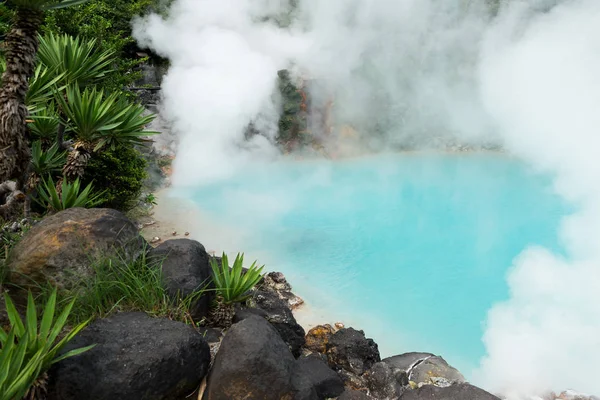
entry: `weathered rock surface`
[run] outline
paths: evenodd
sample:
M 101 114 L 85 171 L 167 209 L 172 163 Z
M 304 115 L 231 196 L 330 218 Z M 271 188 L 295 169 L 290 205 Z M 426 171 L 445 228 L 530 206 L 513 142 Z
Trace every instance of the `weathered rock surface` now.
M 421 384 L 430 384 L 443 387 L 458 383 L 464 383 L 466 378 L 456 369 L 451 366 L 442 358 L 429 353 L 419 353 L 413 352 L 387 358 L 383 360 L 392 370 L 395 376 L 398 381 L 403 381 L 406 374 L 406 380 Z
M 293 314 L 285 300 L 281 299 L 276 293 L 269 291 L 257 290 L 252 298 L 251 303 L 253 307 L 263 310 L 266 314 L 265 318 L 274 326 L 295 357 L 298 357 L 301 353 L 302 347 L 305 342 L 305 331 L 297 322 Z
M 188 325 L 166 319 L 152 318 L 143 313 L 120 313 L 110 318 L 98 320 L 79 333 L 66 347 L 63 351 L 95 344 L 94 348 L 78 356 L 66 359 L 55 365 L 50 372 L 51 379 L 48 399 L 53 400 L 108 400 L 117 399 L 178 400 L 186 397 L 195 391 L 208 371 L 210 360 L 209 347 L 201 335 Z
M 391 368 L 385 362 L 379 362 L 374 364 L 372 368 L 364 374 L 367 386 L 372 396 L 380 400 L 386 400 L 397 399 L 398 397 L 403 391 L 401 383 L 397 381 Z
M 430 385 L 426 385 L 414 390 L 408 390 L 399 398 L 402 400 L 474 400 L 500 400 L 499 398 L 481 389 L 466 383 L 462 383 L 443 388 Z
M 287 281 L 283 273 L 279 272 L 270 272 L 265 275 L 263 280 L 259 286 L 259 289 L 266 291 L 271 291 L 277 294 L 279 298 L 285 301 L 292 311 L 304 303 L 303 299 L 293 293 L 291 285 Z
M 223 340 L 209 376 L 207 388 L 203 398 L 209 400 L 264 399 L 293 399 L 296 390 L 292 381 L 292 377 L 296 365 L 296 361 L 290 351 L 277 332 L 264 318 L 255 316 L 247 318 L 231 327 Z
M 8 259 L 9 282 L 22 287 L 35 287 L 35 282 L 44 284 L 48 282 L 61 288 L 72 288 L 93 274 L 93 263 L 99 258 L 121 258 L 128 261 L 135 259 L 145 250 L 145 242 L 139 234 L 136 225 L 120 212 L 112 209 L 94 209 L 72 208 L 48 217 L 32 227 L 18 244 L 13 249 Z
M 374 398 L 361 391 L 347 389 L 341 394 L 343 395 L 339 396 L 337 400 L 371 400 Z
M 299 394 L 305 393 L 309 393 L 314 390 L 318 399 L 325 399 L 338 397 L 344 390 L 344 385 L 342 380 L 337 373 L 330 369 L 328 365 L 319 357 L 314 356 L 302 357 L 297 360 L 296 365 L 295 386 Z M 298 395 L 295 397 L 302 397 Z
M 343 369 L 359 376 L 368 370 L 376 363 L 381 361 L 377 344 L 371 339 L 366 338 L 363 331 L 358 331 L 352 328 L 345 328 L 338 331 L 331 336 L 326 346 L 327 350 L 326 352 L 329 364 L 333 368 L 337 370 Z
M 324 325 L 319 325 L 310 329 L 305 337 L 305 343 L 304 347 L 308 350 L 317 353 L 325 354 L 327 350 L 327 345 L 331 337 L 335 332 L 332 326 L 328 324 Z
M 172 239 L 164 242 L 149 252 L 149 257 L 157 262 L 162 261 L 162 268 L 165 285 L 169 295 L 184 297 L 191 294 L 196 290 L 208 287 L 212 284 L 211 276 L 212 270 L 209 263 L 209 256 L 203 245 L 196 241 L 187 239 Z M 192 317 L 198 321 L 208 315 L 215 292 L 210 290 L 203 293 L 191 310 Z

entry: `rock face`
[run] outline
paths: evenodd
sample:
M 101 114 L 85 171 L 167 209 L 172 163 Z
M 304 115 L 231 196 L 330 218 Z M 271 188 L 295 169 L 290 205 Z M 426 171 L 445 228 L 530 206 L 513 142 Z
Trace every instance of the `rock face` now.
M 43 283 L 49 282 L 61 288 L 75 287 L 79 282 L 92 274 L 94 258 L 115 258 L 119 257 L 129 260 L 136 259 L 145 249 L 145 242 L 141 237 L 135 224 L 119 211 L 108 209 L 94 209 L 72 208 L 46 218 L 34 226 L 12 250 L 8 260 L 9 282 L 22 287 L 33 287 L 34 282 Z
M 310 351 L 322 354 L 325 354 L 327 349 L 327 344 L 332 336 L 335 332 L 331 325 L 327 324 L 325 325 L 319 325 L 309 330 L 305 337 L 305 348 Z
M 335 369 L 343 369 L 356 375 L 361 375 L 369 369 L 376 363 L 381 361 L 377 344 L 371 339 L 366 338 L 363 331 L 358 331 L 352 328 L 344 328 L 333 334 L 326 345 L 327 349 L 326 353 L 328 360 L 330 366 Z
M 107 319 L 98 320 L 79 333 L 66 347 L 64 351 L 89 345 L 96 344 L 94 348 L 78 356 L 66 359 L 55 365 L 50 372 L 51 379 L 48 399 L 53 400 L 70 400 L 83 399 L 94 400 L 125 399 L 174 400 L 184 398 L 195 391 L 208 371 L 210 360 L 209 346 L 199 333 L 186 324 L 163 319 L 152 318 L 143 313 L 122 313 Z
M 276 329 L 295 357 L 298 357 L 305 342 L 305 331 L 296 321 L 286 301 L 282 299 L 274 292 L 261 290 L 257 290 L 254 295 L 252 301 L 253 306 L 265 312 L 265 317 Z
M 391 368 L 385 362 L 377 362 L 365 375 L 366 383 L 371 395 L 376 398 L 382 400 L 386 399 L 387 400 L 396 399 L 403 391 L 401 382 L 397 380 Z
M 166 241 L 149 252 L 149 256 L 156 262 L 162 261 L 162 267 L 164 282 L 169 294 L 174 297 L 178 296 L 186 296 L 203 287 L 207 287 L 212 283 L 211 278 L 211 268 L 209 262 L 209 257 L 203 245 L 196 241 L 187 239 L 173 239 Z M 198 320 L 207 315 L 210 309 L 211 303 L 214 297 L 214 291 L 206 291 L 200 298 L 192 308 L 192 317 Z
M 252 399 L 295 400 L 322 400 L 336 397 L 343 392 L 343 384 L 339 376 L 318 357 L 304 357 L 296 360 L 274 327 L 262 317 L 254 315 L 246 315 L 244 319 L 232 326 L 223 340 L 209 376 L 207 387 L 203 397 L 204 400 L 241 400 Z
M 437 387 L 432 385 L 426 385 L 418 389 L 406 391 L 400 398 L 402 400 L 454 400 L 458 399 L 463 400 L 500 400 L 499 398 L 483 390 L 469 384 L 464 383 L 454 385 L 444 388 Z
M 292 379 L 296 361 L 286 345 L 282 340 L 276 330 L 262 317 L 253 316 L 233 325 L 228 332 L 223 340 L 209 376 L 207 388 L 203 398 L 207 400 L 266 399 L 282 399 L 292 400 L 296 391 Z
M 406 353 L 401 355 L 390 357 L 383 360 L 392 370 L 397 380 L 401 381 L 405 379 L 416 383 L 430 384 L 443 387 L 458 383 L 464 383 L 466 378 L 456 369 L 451 366 L 442 358 L 429 353 Z
M 295 381 L 295 385 L 299 393 L 307 393 L 312 395 L 311 391 L 314 390 L 315 394 L 318 399 L 325 399 L 338 397 L 344 390 L 344 385 L 342 380 L 339 375 L 329 368 L 328 366 L 319 356 L 311 355 L 312 356 L 302 357 L 297 360 Z

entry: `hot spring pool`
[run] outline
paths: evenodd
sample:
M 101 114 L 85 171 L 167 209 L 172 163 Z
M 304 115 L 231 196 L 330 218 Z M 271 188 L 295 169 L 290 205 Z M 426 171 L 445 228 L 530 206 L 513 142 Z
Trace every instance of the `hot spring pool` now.
M 378 342 L 383 356 L 409 351 L 426 351 L 440 354 L 468 376 L 485 351 L 481 340 L 487 309 L 509 295 L 505 277 L 513 259 L 529 244 L 538 244 L 560 252 L 556 232 L 559 221 L 570 210 L 552 191 L 550 178 L 533 174 L 520 162 L 500 154 L 399 154 L 343 161 L 291 161 L 253 167 L 225 181 L 205 186 L 188 193 L 204 212 L 239 232 L 245 232 L 244 249 L 248 254 L 259 254 L 269 270 L 283 271 L 313 312 L 364 330 Z

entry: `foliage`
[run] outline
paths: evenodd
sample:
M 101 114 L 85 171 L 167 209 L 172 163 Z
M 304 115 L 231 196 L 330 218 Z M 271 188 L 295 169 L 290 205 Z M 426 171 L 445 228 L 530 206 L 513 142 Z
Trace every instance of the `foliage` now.
M 56 290 L 54 289 L 46 303 L 38 325 L 38 317 L 35 303 L 31 292 L 28 293 L 28 299 L 25 320 L 22 319 L 9 296 L 5 294 L 5 304 L 10 323 L 10 328 L 8 332 L 0 327 L 0 393 L 0 400 L 10 400 L 23 398 L 40 374 L 46 371 L 52 364 L 62 360 L 82 353 L 92 348 L 94 345 L 75 349 L 58 356 L 61 349 L 80 331 L 87 325 L 87 321 L 80 323 L 71 330 L 61 340 L 57 340 L 64 328 L 74 303 L 72 300 L 62 311 L 55 320 L 56 298 Z
M 78 298 L 73 311 L 73 317 L 75 321 L 85 320 L 96 317 L 105 317 L 113 312 L 122 311 L 142 311 L 157 317 L 166 317 L 176 320 L 193 323 L 190 313 L 191 307 L 203 293 L 203 289 L 199 289 L 187 296 L 170 296 L 165 288 L 160 259 L 148 259 L 144 251 L 141 256 L 135 262 L 128 262 L 122 259 L 114 260 L 104 260 L 96 263 L 94 277 L 82 282 L 83 288 L 69 294 Z
M 130 103 L 122 98 L 116 92 L 105 96 L 102 90 L 85 88 L 82 93 L 78 86 L 69 86 L 64 97 L 60 95 L 55 96 L 66 118 L 64 122 L 68 129 L 81 141 L 95 144 L 94 152 L 107 145 L 114 150 L 118 144 L 127 144 L 142 143 L 146 141 L 143 137 L 151 135 L 158 134 L 158 132 L 144 131 L 144 127 L 154 119 L 154 115 L 143 116 L 144 109 L 141 105 Z
M 47 181 L 43 179 L 38 187 L 38 191 L 39 199 L 35 199 L 39 204 L 53 211 L 61 211 L 69 208 L 80 207 L 91 208 L 101 203 L 102 199 L 103 193 L 92 193 L 93 186 L 90 182 L 82 191 L 80 182 L 78 178 L 70 184 L 65 178 L 62 182 L 60 193 L 57 189 L 55 183 L 50 175 Z
M 245 272 L 243 269 L 243 254 L 237 255 L 232 267 L 229 266 L 227 255 L 223 253 L 220 266 L 213 257 L 210 261 L 213 274 L 213 279 L 217 293 L 221 296 L 225 304 L 230 304 L 243 301 L 249 298 L 249 292 L 262 278 L 262 271 L 265 266 L 257 267 L 255 261 Z
M 71 35 L 89 39 L 97 39 L 99 47 L 102 51 L 112 50 L 117 57 L 114 71 L 101 84 L 103 88 L 109 91 L 118 90 L 130 85 L 136 80 L 140 78 L 141 74 L 135 71 L 136 67 L 148 59 L 140 55 L 135 41 L 132 37 L 131 22 L 133 18 L 151 11 L 162 11 L 166 5 L 164 0 L 96 0 L 79 7 L 54 11 L 47 16 L 45 29 L 54 33 Z
M 115 61 L 114 52 L 113 50 L 98 51 L 96 44 L 96 39 L 83 40 L 78 37 L 74 37 L 67 35 L 57 35 L 50 33 L 40 38 L 40 44 L 38 52 L 38 57 L 42 65 L 46 66 L 56 74 L 61 76 L 61 83 L 65 85 L 76 84 L 82 87 L 88 85 L 94 84 L 105 78 L 111 71 L 111 64 Z
M 31 158 L 32 171 L 39 176 L 60 172 L 65 162 L 66 156 L 65 152 L 60 152 L 58 146 L 55 142 L 48 150 L 43 151 L 41 141 L 35 141 L 32 145 L 32 160 Z
M 41 108 L 34 113 L 30 115 L 31 122 L 28 124 L 30 132 L 33 138 L 48 141 L 53 141 L 56 137 L 60 121 L 55 109 L 54 103 L 50 103 Z
M 146 175 L 146 161 L 142 158 L 141 154 L 130 145 L 119 145 L 114 150 L 106 149 L 92 158 L 89 162 L 82 179 L 82 183 L 86 184 L 93 181 L 96 187 L 104 188 L 103 201 L 97 206 L 113 208 L 120 210 L 127 210 L 131 208 L 140 195 Z

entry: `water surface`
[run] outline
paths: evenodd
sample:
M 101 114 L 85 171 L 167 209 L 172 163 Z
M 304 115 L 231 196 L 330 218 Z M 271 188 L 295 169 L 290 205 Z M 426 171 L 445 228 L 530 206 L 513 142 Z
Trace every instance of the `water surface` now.
M 523 163 L 499 154 L 400 154 L 341 161 L 292 161 L 252 167 L 228 180 L 199 188 L 191 194 L 201 209 L 234 229 L 246 232 L 245 247 L 250 254 L 262 254 L 269 268 L 283 271 L 312 310 L 361 328 L 378 342 L 383 356 L 410 351 L 426 351 L 440 354 L 468 375 L 485 351 L 481 339 L 487 310 L 496 302 L 507 298 L 506 274 L 514 258 L 528 245 L 537 244 L 560 252 L 556 236 L 557 224 L 567 212 L 566 206 L 553 194 L 549 177 L 534 175 Z

